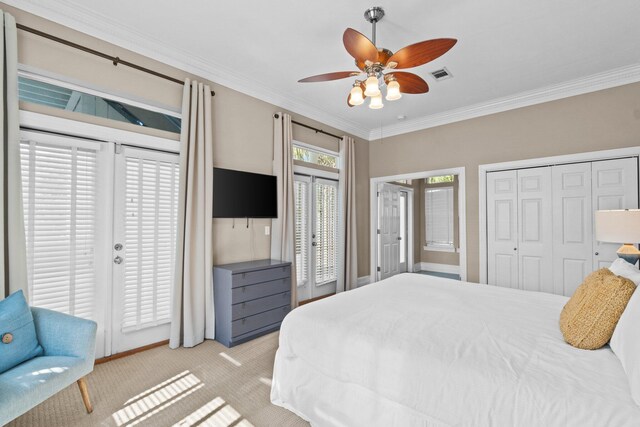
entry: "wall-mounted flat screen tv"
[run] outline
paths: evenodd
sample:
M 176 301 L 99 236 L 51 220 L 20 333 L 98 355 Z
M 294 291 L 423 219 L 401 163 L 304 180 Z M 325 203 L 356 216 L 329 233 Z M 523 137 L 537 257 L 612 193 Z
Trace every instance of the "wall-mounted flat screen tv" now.
M 213 218 L 277 218 L 277 180 L 275 176 L 218 168 L 214 168 L 213 179 Z

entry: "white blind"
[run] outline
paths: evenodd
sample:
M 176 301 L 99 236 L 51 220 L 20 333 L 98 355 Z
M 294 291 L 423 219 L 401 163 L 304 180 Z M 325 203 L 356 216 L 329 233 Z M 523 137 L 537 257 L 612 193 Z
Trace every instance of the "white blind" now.
M 308 280 L 309 261 L 309 229 L 310 225 L 309 208 L 309 182 L 301 180 L 296 178 L 294 182 L 294 198 L 295 220 L 295 245 L 296 263 L 297 285 L 302 286 L 306 284 Z
M 167 160 L 163 161 L 130 156 L 126 157 L 126 173 L 124 241 L 124 293 L 122 331 L 153 326 L 170 321 L 171 284 L 173 280 L 177 222 L 179 168 L 177 155 L 167 155 Z
M 76 147 L 71 138 L 66 145 L 49 144 L 30 141 L 21 141 L 21 163 L 27 249 L 28 275 L 32 305 L 46 308 L 89 319 L 94 319 L 96 288 L 95 258 L 96 250 L 96 199 L 101 196 L 97 192 L 97 150 Z
M 316 264 L 315 281 L 316 285 L 320 285 L 337 280 L 338 256 L 338 182 L 329 180 L 320 179 L 316 179 L 315 184 L 315 202 Z
M 425 212 L 426 242 L 427 246 L 454 247 L 454 216 L 453 193 L 453 187 L 442 187 L 440 188 L 429 188 L 425 190 Z

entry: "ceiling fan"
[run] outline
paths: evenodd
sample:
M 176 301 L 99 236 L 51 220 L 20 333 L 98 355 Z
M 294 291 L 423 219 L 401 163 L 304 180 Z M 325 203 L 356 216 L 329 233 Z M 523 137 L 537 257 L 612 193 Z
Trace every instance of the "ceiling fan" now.
M 376 47 L 376 23 L 382 19 L 386 12 L 380 7 L 373 7 L 366 10 L 364 16 L 366 20 L 372 24 L 372 40 L 352 28 L 347 28 L 343 35 L 343 42 L 347 51 L 354 59 L 359 71 L 345 71 L 328 73 L 309 77 L 299 80 L 300 83 L 329 81 L 360 76 L 363 72 L 367 76 L 366 80 L 356 79 L 346 101 L 350 107 L 363 104 L 366 97 L 370 98 L 369 108 L 374 109 L 383 108 L 382 96 L 380 85 L 386 85 L 386 100 L 393 101 L 401 98 L 402 93 L 411 94 L 419 94 L 429 92 L 428 83 L 415 74 L 396 70 L 416 67 L 434 60 L 448 51 L 457 43 L 457 39 L 445 38 L 424 41 L 407 46 L 394 53 L 387 49 Z

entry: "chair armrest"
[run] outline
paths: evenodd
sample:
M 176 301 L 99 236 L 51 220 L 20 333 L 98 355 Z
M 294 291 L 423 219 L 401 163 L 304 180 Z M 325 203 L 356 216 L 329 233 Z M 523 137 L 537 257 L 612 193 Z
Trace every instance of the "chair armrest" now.
M 93 362 L 95 355 L 95 348 L 97 324 L 93 321 L 79 318 L 47 309 L 31 307 L 35 325 L 37 337 L 40 344 L 43 347 L 45 356 L 68 356 L 81 358 Z

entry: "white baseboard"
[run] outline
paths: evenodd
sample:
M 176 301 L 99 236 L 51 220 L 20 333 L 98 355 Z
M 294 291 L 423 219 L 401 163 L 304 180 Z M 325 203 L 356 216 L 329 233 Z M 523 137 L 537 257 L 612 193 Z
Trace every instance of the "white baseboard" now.
M 460 269 L 459 265 L 453 265 L 434 263 L 425 262 L 421 262 L 414 265 L 414 271 L 431 271 L 435 272 L 451 274 L 455 274 L 460 275 Z
M 366 285 L 370 283 L 370 276 L 365 276 L 361 277 L 358 277 L 357 282 L 357 286 L 360 287 Z

